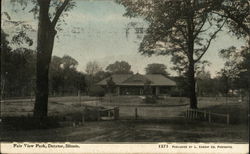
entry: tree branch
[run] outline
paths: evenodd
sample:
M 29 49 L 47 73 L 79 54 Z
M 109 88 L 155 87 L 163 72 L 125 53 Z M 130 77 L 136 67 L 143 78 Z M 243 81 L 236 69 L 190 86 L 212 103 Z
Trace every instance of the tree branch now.
M 226 22 L 226 19 L 220 27 L 219 27 L 217 31 L 215 31 L 208 41 L 207 45 L 206 46 L 203 50 L 203 52 L 195 61 L 194 59 L 194 63 L 198 62 L 203 56 L 207 51 L 211 43 L 211 42 L 217 34 L 220 30 L 221 31 L 222 28 Z
M 196 38 L 201 31 L 206 22 L 206 19 L 209 17 L 205 17 L 205 20 L 204 18 L 203 22 L 194 35 L 194 40 Z
M 53 27 L 51 28 L 55 28 L 56 24 L 59 19 L 60 16 L 68 4 L 70 0 L 64 0 L 63 4 L 60 6 L 56 13 L 54 18 L 53 18 L 51 26 Z
M 247 25 L 246 25 L 242 22 L 241 22 L 235 17 L 230 13 L 231 12 L 225 9 L 222 10 L 225 11 L 226 14 L 227 15 L 223 14 L 216 12 L 213 11 L 212 13 L 219 15 L 219 16 L 231 19 L 233 21 L 241 28 L 249 35 L 250 35 L 250 30 Z
M 182 33 L 183 37 L 187 40 L 187 35 L 186 35 L 184 30 L 181 29 L 183 28 L 179 26 L 178 30 Z M 177 25 L 177 27 L 178 27 L 178 26 Z

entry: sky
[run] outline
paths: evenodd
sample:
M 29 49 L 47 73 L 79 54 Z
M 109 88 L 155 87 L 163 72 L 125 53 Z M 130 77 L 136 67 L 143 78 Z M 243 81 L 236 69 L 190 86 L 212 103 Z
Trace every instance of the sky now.
M 128 62 L 131 66 L 132 71 L 135 73 L 140 73 L 144 74 L 145 72 L 144 68 L 151 63 L 161 63 L 166 65 L 168 69 L 167 70 L 172 75 L 176 75 L 176 72 L 170 69 L 173 65 L 170 61 L 170 57 L 166 56 L 155 56 L 149 57 L 138 54 L 138 49 L 140 42 L 136 37 L 136 35 L 132 32 L 126 37 L 126 27 L 131 22 L 139 22 L 144 25 L 148 24 L 140 18 L 128 18 L 123 16 L 125 9 L 123 6 L 116 3 L 111 0 L 76 0 L 76 6 L 69 12 L 67 17 L 64 17 L 65 22 L 60 26 L 62 29 L 57 35 L 54 46 L 53 55 L 60 56 L 69 55 L 78 61 L 79 64 L 77 69 L 84 72 L 88 61 L 97 61 L 101 67 L 105 70 L 106 66 L 118 60 L 123 60 Z M 239 48 L 244 45 L 244 41 L 238 40 L 233 36 L 228 34 L 226 30 L 219 32 L 218 37 L 212 43 L 207 52 L 201 60 L 208 60 L 212 64 L 206 69 L 210 71 L 212 76 L 215 76 L 218 71 L 223 67 L 224 61 L 218 55 L 218 51 L 229 47 L 233 45 Z M 34 32 L 30 32 L 30 36 L 36 40 L 37 20 L 34 19 L 32 14 L 28 13 L 28 9 L 32 7 L 32 3 L 28 5 L 26 10 L 15 12 L 13 5 L 8 2 L 11 0 L 3 0 L 2 11 L 8 12 L 13 20 L 25 21 L 25 22 L 30 24 L 35 30 Z M 15 27 L 3 22 L 1 25 L 5 32 L 12 34 L 14 31 Z M 31 48 L 35 48 L 36 43 Z

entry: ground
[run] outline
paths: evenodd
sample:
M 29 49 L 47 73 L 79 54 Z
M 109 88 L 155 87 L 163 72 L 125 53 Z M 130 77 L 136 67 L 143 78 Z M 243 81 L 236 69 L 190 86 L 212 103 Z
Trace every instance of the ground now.
M 26 130 L 7 129 L 1 125 L 1 141 L 49 141 L 102 142 L 187 142 L 185 141 L 194 142 L 248 142 L 248 127 L 247 123 L 248 109 L 248 104 L 245 102 L 239 103 L 236 98 L 230 98 L 227 103 L 224 98 L 199 98 L 199 108 L 217 113 L 230 113 L 230 125 L 226 125 L 225 123 L 212 123 L 197 121 L 189 121 L 184 118 L 184 114 L 188 106 L 188 99 L 184 98 L 176 98 L 170 97 L 163 99 L 159 104 L 143 104 L 140 97 L 130 96 L 132 97 L 112 97 L 110 102 L 109 96 L 100 101 L 99 98 L 86 97 L 82 97 L 80 102 L 79 97 L 50 98 L 49 109 L 49 115 L 66 115 L 72 113 L 81 112 L 86 105 L 92 106 L 96 106 L 100 105 L 105 106 L 119 106 L 121 119 L 116 121 L 105 121 L 85 122 L 84 124 L 74 127 L 70 126 L 66 127 L 55 128 L 39 130 L 40 129 Z M 23 99 L 21 100 L 9 100 L 2 103 L 2 110 L 14 112 L 1 112 L 2 114 L 11 116 L 23 114 L 32 114 L 29 112 L 19 112 L 22 111 L 32 111 L 32 101 Z M 136 107 L 138 110 L 139 120 L 134 120 L 134 111 Z

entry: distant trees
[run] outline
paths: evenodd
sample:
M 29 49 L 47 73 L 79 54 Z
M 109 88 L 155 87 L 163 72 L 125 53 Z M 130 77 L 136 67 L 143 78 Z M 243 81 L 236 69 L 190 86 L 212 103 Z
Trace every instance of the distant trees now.
M 51 61 L 49 77 L 51 93 L 54 95 L 76 95 L 78 91 L 84 91 L 86 87 L 85 78 L 85 74 L 76 70 L 78 63 L 76 60 L 68 55 L 64 55 L 62 58 L 57 56 L 53 56 Z
M 200 96 L 214 96 L 216 93 L 214 89 L 215 89 L 214 87 L 214 83 L 212 79 L 209 71 L 201 70 L 203 71 L 200 71 L 197 75 L 196 83 L 197 87 L 197 95 Z
M 226 88 L 227 92 L 226 90 L 227 93 L 229 89 L 242 89 L 248 92 L 248 93 L 250 97 L 250 76 L 250 58 L 249 60 L 250 55 L 250 51 L 248 47 L 245 46 L 240 49 L 242 50 L 238 50 L 234 47 L 231 47 L 227 49 L 224 49 L 220 51 L 220 56 L 225 59 L 226 59 L 226 61 L 222 70 L 221 68 L 220 75 L 223 80 L 224 78 L 224 81 L 227 87 Z
M 1 96 L 10 97 L 26 97 L 35 94 L 36 62 L 36 52 L 30 49 L 26 48 L 20 48 L 12 49 L 7 38 L 7 34 L 1 29 Z M 86 86 L 85 85 L 85 74 L 82 73 L 76 70 L 78 63 L 75 59 L 67 55 L 63 56 L 64 57 L 53 56 L 50 67 L 49 76 L 50 87 L 49 88 L 49 93 L 53 95 L 62 95 L 66 94 L 71 95 L 76 95 L 79 90 L 84 91 Z M 22 39 L 21 37 L 18 39 Z
M 11 49 L 9 45 L 9 41 L 7 41 L 7 36 L 8 36 L 1 28 L 1 50 L 0 54 L 1 58 L 1 83 L 0 81 L 1 86 L 0 91 L 1 89 L 1 100 L 2 100 L 5 93 L 5 87 L 7 74 L 6 67 L 7 58 L 6 58 L 8 53 L 12 50 Z
M 95 61 L 91 61 L 87 63 L 86 66 L 85 70 L 86 74 L 86 79 L 87 89 L 87 93 L 89 93 L 89 91 L 91 88 L 92 87 L 93 87 L 96 82 L 96 79 L 94 78 L 98 77 L 96 75 L 97 73 L 102 71 L 102 69 L 99 64 Z
M 243 89 L 246 90 L 247 93 L 248 91 L 248 100 L 250 104 L 250 48 L 246 48 L 242 54 L 243 59 L 242 62 L 240 62 L 238 66 L 240 69 L 241 70 L 239 74 L 238 83 L 239 84 L 236 84 L 241 86 L 239 87 Z
M 85 70 L 88 75 L 93 76 L 98 72 L 102 70 L 102 69 L 99 64 L 95 61 L 91 61 L 87 63 L 86 68 Z
M 110 76 L 112 74 L 110 72 L 106 72 L 102 70 L 100 71 L 99 71 L 95 74 L 94 81 L 95 83 L 100 81 Z
M 133 74 L 133 72 L 131 70 L 131 66 L 128 62 L 124 61 L 116 61 L 115 63 L 111 64 L 106 67 L 106 71 L 112 74 Z
M 153 64 L 148 64 L 146 68 L 145 67 L 146 74 L 156 74 L 169 75 L 169 73 L 167 73 L 166 69 L 168 68 L 163 64 L 155 63 L 151 63 Z
M 33 91 L 34 86 L 32 85 L 34 81 L 35 67 L 36 60 L 35 51 L 31 50 L 27 48 L 19 48 L 13 49 L 11 48 L 8 40 L 7 39 L 7 35 L 1 28 L 1 96 L 23 96 L 30 95 L 30 91 Z

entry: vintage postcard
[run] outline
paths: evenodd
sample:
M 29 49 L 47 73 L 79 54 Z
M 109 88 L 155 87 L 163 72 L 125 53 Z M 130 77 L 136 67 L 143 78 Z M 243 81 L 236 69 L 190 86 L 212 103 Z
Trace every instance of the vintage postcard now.
M 249 123 L 250 85 L 250 4 L 248 0 L 1 0 L 1 69 L 0 138 L 0 153 L 222 153 L 227 154 L 249 153 Z

